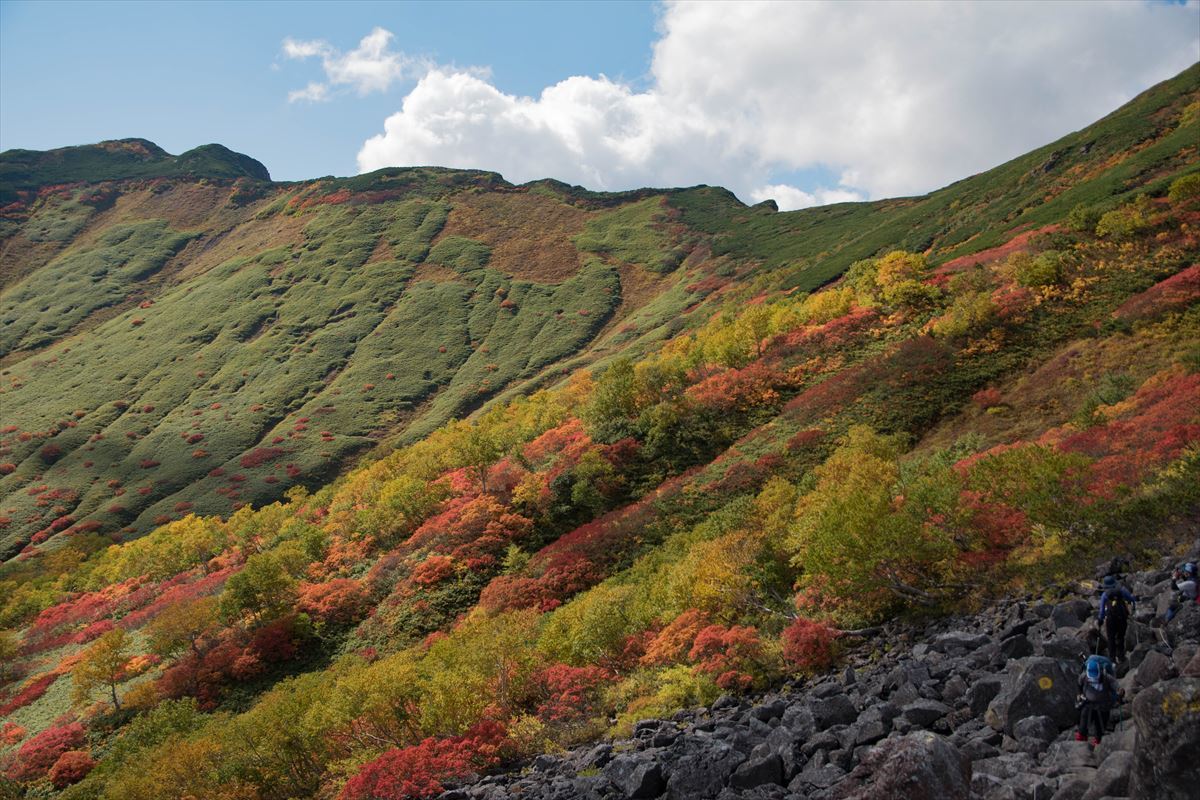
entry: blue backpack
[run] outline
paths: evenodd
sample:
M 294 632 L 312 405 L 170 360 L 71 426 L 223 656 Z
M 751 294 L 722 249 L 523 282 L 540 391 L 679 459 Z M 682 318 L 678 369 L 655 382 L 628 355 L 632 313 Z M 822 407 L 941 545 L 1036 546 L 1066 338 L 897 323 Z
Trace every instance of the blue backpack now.
M 1112 661 L 1108 658 L 1102 655 L 1097 654 L 1089 656 L 1085 664 L 1085 671 L 1089 676 L 1094 673 L 1102 676 L 1106 673 L 1115 679 L 1115 667 Z M 1114 695 L 1113 700 L 1116 699 Z
M 1085 668 L 1090 674 L 1093 670 L 1091 665 L 1096 664 L 1096 670 L 1101 673 L 1107 673 L 1115 678 L 1115 668 L 1112 661 L 1103 655 L 1096 654 L 1088 657 L 1085 663 Z

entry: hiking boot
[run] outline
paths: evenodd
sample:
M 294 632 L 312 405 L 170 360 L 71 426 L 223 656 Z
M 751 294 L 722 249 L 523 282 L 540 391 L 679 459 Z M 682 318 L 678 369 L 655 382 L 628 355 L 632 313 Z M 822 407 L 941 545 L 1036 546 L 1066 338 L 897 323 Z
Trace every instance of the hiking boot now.
M 1077 732 L 1075 734 L 1075 741 L 1081 742 L 1086 741 L 1086 737 L 1083 733 Z

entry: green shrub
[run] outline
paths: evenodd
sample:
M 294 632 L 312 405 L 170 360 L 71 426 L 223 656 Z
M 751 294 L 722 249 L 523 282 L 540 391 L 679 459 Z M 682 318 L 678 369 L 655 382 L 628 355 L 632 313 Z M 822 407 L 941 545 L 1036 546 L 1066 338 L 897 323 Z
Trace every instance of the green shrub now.
M 1149 214 L 1150 210 L 1150 202 L 1148 197 L 1140 194 L 1136 200 L 1117 209 L 1104 214 L 1097 223 L 1095 231 L 1097 236 L 1120 241 L 1129 239 L 1150 226 Z
M 435 245 L 429 252 L 427 258 L 429 262 L 450 266 L 461 272 L 469 272 L 484 268 L 490 258 L 490 248 L 479 242 L 462 236 L 447 236 Z
M 1051 250 L 1032 257 L 1025 254 L 1010 260 L 1014 268 L 1014 275 L 1019 284 L 1026 287 L 1037 287 L 1054 285 L 1062 282 L 1063 274 L 1063 253 Z
M 1082 407 L 1072 420 L 1078 427 L 1090 427 L 1102 421 L 1095 416 L 1099 408 L 1117 403 L 1129 396 L 1137 388 L 1137 380 L 1127 373 L 1121 372 L 1112 372 L 1102 376 L 1086 398 Z
M 1068 228 L 1081 232 L 1093 232 L 1101 216 L 1100 212 L 1096 209 L 1083 204 L 1078 204 L 1071 209 L 1067 217 L 1066 223 Z
M 1168 191 L 1168 197 L 1171 202 L 1181 202 L 1198 197 L 1200 197 L 1200 172 L 1196 172 L 1176 179 L 1171 184 Z

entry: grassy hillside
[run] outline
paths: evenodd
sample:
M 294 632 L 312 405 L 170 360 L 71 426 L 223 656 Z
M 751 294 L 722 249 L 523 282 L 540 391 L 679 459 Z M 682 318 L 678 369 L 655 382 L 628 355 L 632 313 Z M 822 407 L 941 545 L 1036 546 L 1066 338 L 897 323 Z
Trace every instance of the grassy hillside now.
M 1038 587 L 1103 552 L 1169 548 L 1200 525 L 1200 304 L 1200 68 L 1194 67 L 1080 133 L 925 197 L 777 213 L 710 187 L 603 195 L 549 181 L 514 187 L 493 173 L 419 168 L 292 184 L 160 176 L 48 188 L 8 210 L 1 334 L 0 512 L 9 560 L 0 569 L 1 791 L 70 798 L 414 798 L 435 795 L 444 781 L 631 726 L 636 720 L 833 666 L 849 642 L 839 631 L 902 614 L 942 613 L 986 591 Z

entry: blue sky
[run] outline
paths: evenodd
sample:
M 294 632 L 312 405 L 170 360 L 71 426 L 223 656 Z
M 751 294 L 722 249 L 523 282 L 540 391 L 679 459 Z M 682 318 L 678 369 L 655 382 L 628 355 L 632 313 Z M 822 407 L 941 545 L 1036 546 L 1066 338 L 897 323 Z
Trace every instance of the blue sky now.
M 0 0 L 0 147 L 41 149 L 129 136 L 149 138 L 172 153 L 216 141 L 261 160 L 278 180 L 349 174 L 391 165 L 434 164 L 492 169 L 517 182 L 549 176 L 601 190 L 706 183 L 728 186 L 748 203 L 774 197 L 783 208 L 924 192 L 985 169 L 1090 123 L 1146 88 L 1200 60 L 1200 2 L 1050 2 L 558 3 L 171 3 L 31 2 Z
M 396 93 L 338 99 L 335 111 L 287 102 L 287 91 L 320 73 L 319 65 L 288 63 L 279 54 L 284 38 L 323 39 L 349 47 L 377 25 L 394 32 L 396 48 L 446 64 L 489 67 L 496 83 L 517 94 L 536 94 L 557 76 L 606 74 L 637 85 L 647 73 L 656 12 L 651 2 L 553 3 L 542 2 L 376 3 L 197 3 L 4 2 L 0 6 L 0 147 L 41 149 L 132 136 L 148 138 L 174 154 L 206 142 L 219 142 L 264 161 L 276 179 L 300 179 L 329 174 L 355 174 L 355 152 L 396 106 Z

